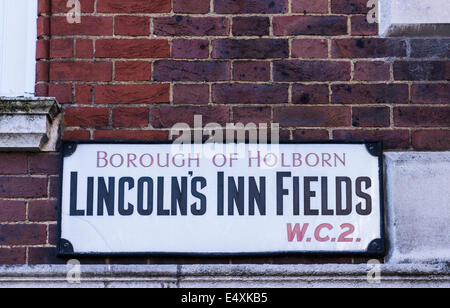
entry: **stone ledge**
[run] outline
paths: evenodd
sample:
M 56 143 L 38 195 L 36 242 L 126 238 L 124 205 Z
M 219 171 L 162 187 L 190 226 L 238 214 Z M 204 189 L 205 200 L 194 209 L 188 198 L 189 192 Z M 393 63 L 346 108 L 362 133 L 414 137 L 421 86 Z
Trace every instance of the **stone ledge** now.
M 0 267 L 0 287 L 145 287 L 197 288 L 208 287 L 228 287 L 243 288 L 274 287 L 346 287 L 350 288 L 359 287 L 450 287 L 450 278 L 448 264 L 408 264 L 398 265 L 384 264 L 380 266 L 381 274 L 381 284 L 369 284 L 367 278 L 369 267 L 365 265 L 340 265 L 328 264 L 326 265 L 91 265 L 81 266 L 81 284 L 68 284 L 67 279 L 67 272 L 72 268 L 62 265 L 24 266 L 8 266 Z
M 386 171 L 387 223 L 390 246 L 388 261 L 392 263 L 415 263 L 450 262 L 450 238 L 448 234 L 448 224 L 450 220 L 450 213 L 447 208 L 450 203 L 450 176 L 450 152 L 389 152 L 385 154 Z
M 448 37 L 450 33 L 450 1 L 446 0 L 379 0 L 379 11 L 380 35 L 386 37 Z
M 55 151 L 60 132 L 60 125 L 62 117 L 60 107 L 54 98 L 10 98 L 0 97 L 0 151 Z

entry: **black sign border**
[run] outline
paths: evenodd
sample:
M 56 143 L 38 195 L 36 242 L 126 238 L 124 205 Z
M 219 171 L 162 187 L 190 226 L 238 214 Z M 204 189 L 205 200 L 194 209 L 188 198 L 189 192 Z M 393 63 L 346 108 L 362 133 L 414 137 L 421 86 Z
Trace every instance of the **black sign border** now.
M 336 251 L 288 251 L 245 253 L 192 253 L 154 252 L 129 252 L 107 253 L 90 252 L 90 253 L 76 253 L 72 245 L 68 240 L 61 238 L 62 228 L 62 194 L 64 163 L 64 158 L 73 154 L 79 144 L 113 144 L 134 145 L 171 144 L 174 142 L 169 140 L 165 141 L 119 140 L 91 140 L 87 141 L 71 140 L 63 140 L 60 144 L 59 166 L 58 195 L 57 209 L 58 213 L 57 228 L 57 257 L 71 258 L 72 257 L 102 257 L 107 258 L 112 257 L 193 257 L 197 258 L 220 257 L 260 257 L 265 256 L 269 257 L 284 256 L 335 257 L 376 257 L 381 258 L 386 256 L 387 252 L 387 243 L 385 225 L 385 219 L 384 166 L 383 145 L 383 141 L 337 141 L 333 140 L 323 141 L 302 141 L 280 140 L 279 144 L 318 144 L 343 145 L 348 144 L 361 145 L 365 145 L 369 154 L 378 158 L 379 162 L 380 204 L 380 230 L 381 238 L 375 240 L 370 243 L 366 251 L 346 251 L 342 252 Z

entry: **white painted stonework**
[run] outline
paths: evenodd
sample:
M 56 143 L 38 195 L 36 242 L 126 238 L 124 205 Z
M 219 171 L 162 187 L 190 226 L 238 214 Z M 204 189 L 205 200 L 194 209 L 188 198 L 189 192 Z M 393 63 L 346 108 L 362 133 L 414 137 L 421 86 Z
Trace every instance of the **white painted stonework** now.
M 0 96 L 17 97 L 34 97 L 36 62 L 35 64 L 36 55 L 37 17 L 37 1 L 23 0 L 0 0 Z
M 55 151 L 60 134 L 61 110 L 54 98 L 36 98 L 32 99 L 20 98 L 0 98 L 0 151 Z
M 327 265 L 97 265 L 91 265 L 81 266 L 79 274 L 79 283 L 73 280 L 74 275 L 68 274 L 72 268 L 63 265 L 25 266 L 0 267 L 0 287 L 12 287 L 23 288 L 34 287 L 57 288 L 129 288 L 133 287 L 146 288 L 272 288 L 372 288 L 403 287 L 401 288 L 437 287 L 450 288 L 450 277 L 448 273 L 448 265 L 444 264 L 426 265 L 422 264 L 410 265 L 393 265 L 385 264 L 379 266 L 379 280 L 370 280 L 372 267 L 364 265 L 341 265 L 329 264 Z
M 450 1 L 446 0 L 379 0 L 379 13 L 380 35 L 385 36 L 450 36 Z
M 402 153 L 386 153 L 386 182 L 388 222 L 388 232 L 390 240 L 390 252 L 388 259 L 388 263 L 419 263 L 450 262 L 450 152 L 436 153 L 423 153 L 406 152 Z

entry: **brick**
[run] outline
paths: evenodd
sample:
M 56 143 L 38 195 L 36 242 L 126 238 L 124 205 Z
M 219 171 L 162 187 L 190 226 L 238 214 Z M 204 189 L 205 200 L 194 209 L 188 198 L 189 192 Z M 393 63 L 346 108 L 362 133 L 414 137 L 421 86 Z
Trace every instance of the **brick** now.
M 200 14 L 204 14 L 210 12 L 210 0 L 174 0 L 173 3 L 173 9 L 175 13 Z
M 332 41 L 332 47 L 331 49 L 332 57 L 337 58 L 375 58 L 398 57 L 406 57 L 406 45 L 405 41 L 397 39 L 371 38 L 360 38 L 358 39 L 336 39 Z
M 51 5 L 50 0 L 38 0 L 38 15 L 40 15 L 47 14 L 45 15 L 51 14 Z
M 390 107 L 354 107 L 352 111 L 353 121 L 353 126 L 358 127 L 390 127 Z
M 62 104 L 67 103 L 71 103 L 72 101 L 72 85 L 70 84 L 50 84 L 48 88 L 49 92 L 48 91 L 49 96 L 54 97 L 57 99 L 58 103 Z
M 70 108 L 64 108 L 64 121 L 66 126 L 83 127 L 101 127 L 109 125 L 109 108 L 79 107 L 72 107 Z
M 262 61 L 250 61 L 248 62 L 233 62 L 233 79 L 237 81 L 270 81 L 270 63 Z
M 47 225 L 26 224 L 15 224 L 13 225 L 0 225 L 0 245 L 34 245 L 45 244 L 47 241 Z
M 50 67 L 49 62 L 44 62 L 40 61 L 36 63 L 36 82 L 44 81 L 48 82 L 49 80 L 49 73 Z
M 271 107 L 234 107 L 233 110 L 233 123 L 242 123 L 246 125 L 249 123 L 254 123 L 258 126 L 261 122 L 270 126 L 271 118 Z
M 409 149 L 410 140 L 409 131 L 407 130 L 382 130 L 378 129 L 376 130 L 337 130 L 333 131 L 334 140 L 353 141 L 382 141 L 385 149 L 393 150 L 394 149 Z
M 329 107 L 322 106 L 318 107 L 304 106 L 297 106 L 293 107 L 279 107 L 274 109 L 274 122 L 278 122 L 282 126 L 291 126 L 314 127 L 338 127 L 351 125 L 351 113 L 349 107 Z
M 97 11 L 101 13 L 131 13 L 129 14 L 138 13 L 144 14 L 155 13 L 169 13 L 171 10 L 171 0 L 154 0 L 150 1 L 146 0 L 129 0 L 125 1 L 121 0 L 98 0 Z
M 376 23 L 369 23 L 366 16 L 352 16 L 351 19 L 351 35 L 364 36 L 374 36 L 378 35 L 378 24 Z
M 73 39 L 53 39 L 51 40 L 50 41 L 50 57 L 53 58 L 72 58 L 73 56 Z
M 273 14 L 284 13 L 288 12 L 288 0 L 214 0 L 214 12 L 221 14 L 239 14 L 250 13 Z
M 149 112 L 150 112 L 149 108 L 143 107 L 139 108 L 113 108 L 113 127 L 147 127 L 149 124 Z
M 169 136 L 169 131 L 153 130 L 96 130 L 94 133 L 94 140 L 125 140 L 148 141 L 161 141 L 168 140 Z
M 51 264 L 55 265 L 62 264 L 66 264 L 67 261 L 61 258 L 58 258 L 56 248 L 44 247 L 32 247 L 34 248 L 29 248 L 29 259 L 28 263 L 31 265 L 41 265 L 45 264 L 46 265 Z
M 66 0 L 51 0 L 51 9 L 54 14 L 57 13 L 65 13 L 70 12 L 68 11 L 72 9 L 69 7 L 68 9 L 67 5 L 68 1 Z M 81 12 L 84 13 L 93 13 L 94 11 L 95 4 L 95 0 L 79 0 L 80 4 Z
M 292 57 L 297 58 L 328 58 L 328 41 L 325 39 L 297 39 L 292 41 Z
M 413 132 L 412 139 L 412 143 L 415 150 L 428 151 L 446 151 L 450 150 L 450 130 L 422 130 Z
M 251 17 L 237 17 L 233 18 L 233 23 L 232 32 L 234 36 L 266 36 L 270 34 L 270 19 L 267 17 L 257 17 L 253 16 Z
M 26 176 L 28 177 L 0 177 L 0 198 L 43 198 L 47 197 L 47 178 L 38 178 L 32 177 Z
M 193 106 L 185 107 L 160 106 L 153 109 L 151 113 L 153 127 L 158 128 L 170 128 L 179 123 L 186 123 L 192 127 L 194 124 L 194 115 L 203 115 L 203 123 L 217 123 L 221 125 L 224 125 L 229 122 L 230 116 L 230 109 L 227 107 L 217 107 L 205 106 L 191 107 Z
M 396 61 L 394 64 L 394 80 L 401 80 L 424 81 L 450 80 L 450 62 L 438 61 L 422 62 L 424 61 Z
M 292 134 L 293 136 L 293 140 L 299 140 L 297 141 L 305 140 L 303 141 L 325 140 L 329 140 L 329 132 L 326 130 L 312 130 L 296 129 L 298 130 L 293 130 Z
M 71 24 L 67 22 L 67 18 L 65 17 L 51 17 L 51 32 L 53 36 L 63 36 L 74 35 L 81 36 L 79 35 L 92 36 L 111 36 L 113 29 L 113 17 L 83 16 L 81 18 L 81 23 L 75 23 Z
M 351 85 L 332 85 L 332 103 L 337 104 L 407 104 L 409 100 L 409 94 L 408 85 L 404 84 L 355 84 Z
M 25 221 L 26 219 L 26 203 L 23 201 L 0 200 L 0 222 L 16 222 Z
M 180 39 L 172 41 L 172 57 L 178 59 L 205 59 L 209 57 L 209 40 L 194 40 Z
M 155 18 L 153 21 L 154 27 L 154 34 L 158 36 L 226 36 L 229 32 L 229 20 L 222 17 L 197 17 L 176 16 L 172 17 Z
M 306 14 L 311 13 L 324 14 L 328 13 L 328 0 L 292 0 L 292 11 L 295 13 L 302 13 Z
M 59 168 L 58 169 L 59 163 L 59 156 L 54 154 L 31 154 L 29 157 L 29 165 L 30 173 L 34 175 L 39 175 L 37 174 L 46 175 L 57 175 Z
M 173 103 L 176 104 L 208 104 L 209 102 L 209 86 L 204 84 L 177 84 L 173 86 Z
M 329 90 L 328 85 L 303 85 L 295 84 L 292 88 L 292 104 L 300 104 L 304 105 L 311 104 L 329 104 Z
M 126 16 L 115 16 L 115 24 L 114 29 L 115 35 L 130 36 L 150 36 L 150 18 L 146 17 Z
M 63 140 L 90 140 L 90 131 L 86 130 L 66 130 L 63 134 Z
M 80 81 L 84 82 L 93 81 L 103 81 L 107 82 L 112 80 L 112 63 L 102 62 L 74 62 L 70 61 L 66 62 L 50 62 L 50 81 Z
M 78 84 L 76 85 L 75 86 L 75 103 L 78 104 L 88 104 L 86 105 L 92 104 L 93 100 L 93 89 L 91 85 L 87 84 Z
M 410 41 L 411 47 L 411 57 L 414 58 L 446 58 L 446 59 L 450 58 L 450 39 L 438 38 L 440 39 L 413 39 Z
M 378 61 L 359 61 L 355 63 L 354 74 L 354 79 L 361 81 L 386 81 L 390 80 L 390 64 L 386 62 Z
M 411 87 L 411 102 L 417 104 L 450 104 L 450 86 L 449 82 L 444 84 L 413 84 Z
M 288 61 L 275 61 L 273 65 L 274 75 L 274 81 L 292 82 L 317 81 L 346 81 L 350 80 L 351 66 L 349 62 L 314 61 L 309 61 L 292 60 Z
M 152 70 L 150 62 L 136 61 L 121 61 L 115 63 L 115 81 L 147 81 L 151 80 L 151 72 Z
M 11 175 L 28 174 L 28 162 L 26 154 L 18 153 L 0 153 L 0 175 Z
M 48 244 L 56 246 L 57 244 L 57 240 L 58 228 L 57 224 L 49 224 L 48 227 Z
M 0 248 L 0 264 L 5 265 L 22 265 L 26 263 L 26 248 Z
M 367 0 L 331 0 L 331 11 L 332 13 L 341 14 L 364 14 L 368 13 L 369 9 L 367 7 Z
M 275 16 L 273 20 L 274 35 L 279 36 L 315 35 L 328 36 L 347 35 L 348 31 L 347 18 L 339 16 Z
M 166 58 L 170 57 L 170 47 L 167 40 L 132 39 L 102 39 L 96 41 L 96 45 L 95 56 L 99 58 Z
M 50 33 L 50 18 L 46 17 L 38 17 L 37 22 L 37 37 L 48 36 Z
M 93 58 L 94 54 L 93 47 L 93 41 L 88 39 L 78 39 L 75 41 L 76 47 L 75 56 L 76 58 L 89 59 Z
M 44 59 L 48 59 L 49 58 L 50 48 L 50 40 L 40 39 L 36 41 L 36 60 Z
M 57 204 L 57 200 L 33 200 L 29 202 L 29 206 L 28 210 L 29 220 L 33 222 L 44 222 L 55 221 L 58 219 Z
M 178 61 L 162 60 L 154 62 L 154 80 L 159 82 L 168 81 L 195 81 L 199 82 L 202 81 L 206 82 L 221 81 L 225 81 L 230 80 L 230 64 L 225 62 L 209 61 Z
M 168 103 L 170 100 L 170 85 L 166 84 L 149 84 L 147 85 L 102 85 L 96 86 L 95 95 L 95 104 L 135 104 Z
M 35 89 L 35 96 L 40 97 L 48 97 L 48 85 L 46 84 L 36 84 Z
M 58 178 L 57 176 L 50 176 L 49 179 L 49 198 L 58 198 L 59 183 Z
M 289 89 L 288 85 L 282 84 L 219 84 L 217 85 L 213 85 L 213 102 L 220 104 L 271 104 L 288 103 L 288 93 Z
M 289 58 L 289 47 L 288 40 L 272 39 L 252 39 L 248 40 L 238 39 L 224 39 L 213 41 L 213 50 L 212 57 L 218 59 L 256 59 L 279 58 Z
M 450 127 L 450 107 L 399 107 L 394 109 L 394 121 L 396 126 L 401 127 Z

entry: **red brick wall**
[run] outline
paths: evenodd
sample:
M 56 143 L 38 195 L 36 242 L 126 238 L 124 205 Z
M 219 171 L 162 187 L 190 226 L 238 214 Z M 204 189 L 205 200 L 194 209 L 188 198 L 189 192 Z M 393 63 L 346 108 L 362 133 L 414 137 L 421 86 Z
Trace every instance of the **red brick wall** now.
M 66 22 L 66 0 L 39 0 L 36 96 L 56 96 L 64 110 L 64 139 L 131 139 L 154 140 L 168 139 L 168 129 L 178 122 L 193 123 L 193 114 L 202 114 L 205 122 L 254 122 L 281 123 L 283 138 L 299 140 L 362 140 L 383 140 L 387 150 L 450 150 L 450 64 L 449 60 L 450 39 L 378 38 L 376 26 L 366 23 L 367 0 L 81 0 L 83 16 L 79 25 Z M 55 236 L 56 161 L 53 155 L 2 154 L 0 165 L 0 263 L 57 263 L 54 246 Z M 133 262 L 156 263 L 235 262 L 298 263 L 331 262 L 322 258 L 271 258 L 194 260 L 154 258 L 150 259 L 120 259 L 84 260 L 97 263 Z M 359 262 L 351 258 L 330 260 L 336 262 Z

